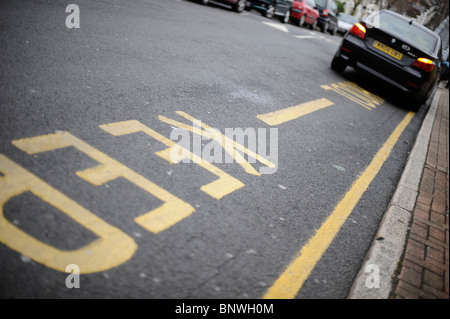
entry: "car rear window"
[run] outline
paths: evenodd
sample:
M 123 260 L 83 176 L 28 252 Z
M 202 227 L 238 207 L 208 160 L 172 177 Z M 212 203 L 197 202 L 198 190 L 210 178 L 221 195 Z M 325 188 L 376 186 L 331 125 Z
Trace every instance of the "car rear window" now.
M 437 39 L 431 34 L 416 25 L 412 24 L 407 21 L 397 17 L 394 15 L 382 11 L 377 14 L 373 15 L 370 19 L 370 23 L 376 27 L 388 32 L 393 35 L 416 46 L 417 48 L 429 53 L 433 53 L 437 44 Z
M 358 22 L 358 19 L 356 17 L 349 15 L 341 13 L 338 16 L 339 19 L 345 22 L 351 23 L 354 24 Z
M 316 0 L 316 4 L 321 7 L 324 8 L 328 7 L 327 6 L 327 0 Z

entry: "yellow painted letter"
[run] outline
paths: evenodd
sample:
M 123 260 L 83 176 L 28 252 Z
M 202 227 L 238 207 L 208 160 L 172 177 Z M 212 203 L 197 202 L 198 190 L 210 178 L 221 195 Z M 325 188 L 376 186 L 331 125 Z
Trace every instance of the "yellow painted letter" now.
M 0 171 L 4 176 L 0 177 L 0 242 L 22 254 L 38 262 L 61 272 L 65 272 L 67 265 L 74 264 L 78 265 L 81 273 L 92 273 L 107 270 L 122 264 L 132 257 L 137 247 L 135 241 L 120 230 L 108 224 L 66 196 L 0 153 Z M 30 192 L 39 198 L 55 207 L 78 223 L 96 234 L 100 238 L 77 250 L 67 251 L 57 249 L 34 238 L 15 226 L 4 217 L 3 208 L 6 202 L 12 198 L 26 192 Z

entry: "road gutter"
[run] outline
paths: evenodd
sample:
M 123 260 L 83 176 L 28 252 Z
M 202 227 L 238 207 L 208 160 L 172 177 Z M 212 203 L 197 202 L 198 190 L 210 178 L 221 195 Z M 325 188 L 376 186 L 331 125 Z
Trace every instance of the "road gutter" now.
M 393 287 L 393 280 L 398 265 L 403 255 L 409 231 L 409 227 L 417 197 L 427 153 L 441 92 L 438 88 L 424 120 L 395 191 L 381 222 L 379 228 L 360 270 L 349 292 L 348 299 L 388 299 Z

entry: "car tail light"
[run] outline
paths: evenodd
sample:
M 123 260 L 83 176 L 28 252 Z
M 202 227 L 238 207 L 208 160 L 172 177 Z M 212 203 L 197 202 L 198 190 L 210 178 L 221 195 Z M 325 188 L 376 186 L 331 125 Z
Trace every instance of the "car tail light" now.
M 350 33 L 362 39 L 364 39 L 366 34 L 366 29 L 362 24 L 358 23 L 355 23 L 350 30 Z
M 322 13 L 322 15 L 323 17 L 327 17 L 329 13 L 328 9 L 324 9 Z
M 435 63 L 434 61 L 424 58 L 418 58 L 412 65 L 426 72 L 430 72 L 433 70 Z

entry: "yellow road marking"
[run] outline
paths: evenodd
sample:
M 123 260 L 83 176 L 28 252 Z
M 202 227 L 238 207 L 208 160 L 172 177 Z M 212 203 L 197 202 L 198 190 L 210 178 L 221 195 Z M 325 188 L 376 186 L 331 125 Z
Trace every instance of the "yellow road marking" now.
M 286 299 L 295 298 L 302 286 L 334 239 L 338 232 L 349 216 L 389 156 L 392 149 L 414 115 L 414 112 L 409 112 L 396 128 L 382 147 L 377 153 L 368 167 L 362 174 L 353 184 L 351 188 L 335 208 L 332 213 L 316 232 L 315 234 L 299 252 L 293 260 L 275 282 L 268 290 L 264 296 L 267 299 Z
M 321 87 L 326 90 L 331 90 L 345 97 L 369 110 L 371 110 L 384 102 L 384 99 L 360 87 L 353 82 L 349 81 L 335 83 L 328 85 L 322 85 Z
M 239 150 L 251 157 L 252 157 L 264 165 L 269 166 L 267 167 L 273 168 L 277 166 L 265 158 L 254 152 L 246 148 L 240 144 L 225 135 L 221 134 L 218 130 L 214 129 L 184 112 L 180 111 L 175 112 L 185 118 L 193 122 L 197 122 L 201 123 L 201 128 L 206 131 L 205 136 L 208 136 L 216 141 L 222 145 L 226 145 L 228 144 L 232 145 L 235 149 L 233 153 Z
M 123 135 L 140 132 L 143 132 L 169 147 L 166 149 L 156 153 L 160 157 L 171 163 L 173 163 L 170 156 L 173 148 L 181 148 L 181 153 L 189 157 L 191 161 L 203 168 L 219 177 L 219 179 L 201 187 L 201 190 L 216 199 L 220 199 L 236 190 L 241 188 L 245 185 L 235 178 L 208 162 L 202 159 L 188 150 L 183 148 L 171 140 L 165 137 L 136 120 L 113 123 L 99 126 L 104 130 L 115 136 Z
M 75 173 L 81 178 L 94 185 L 99 186 L 117 178 L 121 177 L 136 185 L 163 202 L 163 205 L 145 214 L 135 218 L 136 222 L 146 229 L 154 233 L 160 232 L 172 226 L 178 222 L 192 214 L 195 210 L 192 206 L 145 178 L 81 140 L 67 132 L 57 132 L 59 133 L 17 140 L 12 142 L 15 146 L 29 154 L 33 154 L 52 150 L 64 147 L 72 146 L 99 162 L 100 164 L 94 167 Z
M 275 168 L 276 165 L 258 154 L 246 148 L 229 137 L 223 134 L 219 131 L 211 127 L 182 111 L 177 111 L 176 113 L 190 121 L 200 124 L 200 128 L 190 125 L 162 116 L 158 116 L 159 120 L 165 123 L 211 139 L 218 143 L 238 164 L 242 166 L 247 173 L 258 176 L 262 175 L 236 150 L 241 151 L 251 157 L 263 164 L 271 168 Z
M 350 81 L 346 81 L 342 83 L 344 83 L 349 87 L 366 96 L 370 97 L 375 104 L 378 105 L 384 103 L 385 100 L 379 96 L 368 91 L 364 89 L 359 86 L 354 82 Z
M 135 241 L 119 229 L 112 226 L 46 183 L 0 153 L 0 171 L 3 175 L 0 179 L 0 241 L 12 249 L 46 266 L 64 273 L 68 264 L 77 264 L 80 268 L 80 272 L 85 274 L 108 270 L 124 263 L 132 257 L 137 248 Z M 76 222 L 95 233 L 99 238 L 79 249 L 68 251 L 57 249 L 31 236 L 11 223 L 4 217 L 3 210 L 5 203 L 14 197 L 21 195 L 25 192 L 29 192 L 58 209 Z M 29 214 L 34 214 L 31 206 Z
M 330 106 L 335 104 L 334 103 L 324 98 L 308 102 L 280 110 L 260 115 L 256 117 L 271 126 L 272 126 L 281 124 L 290 121 L 319 110 Z

